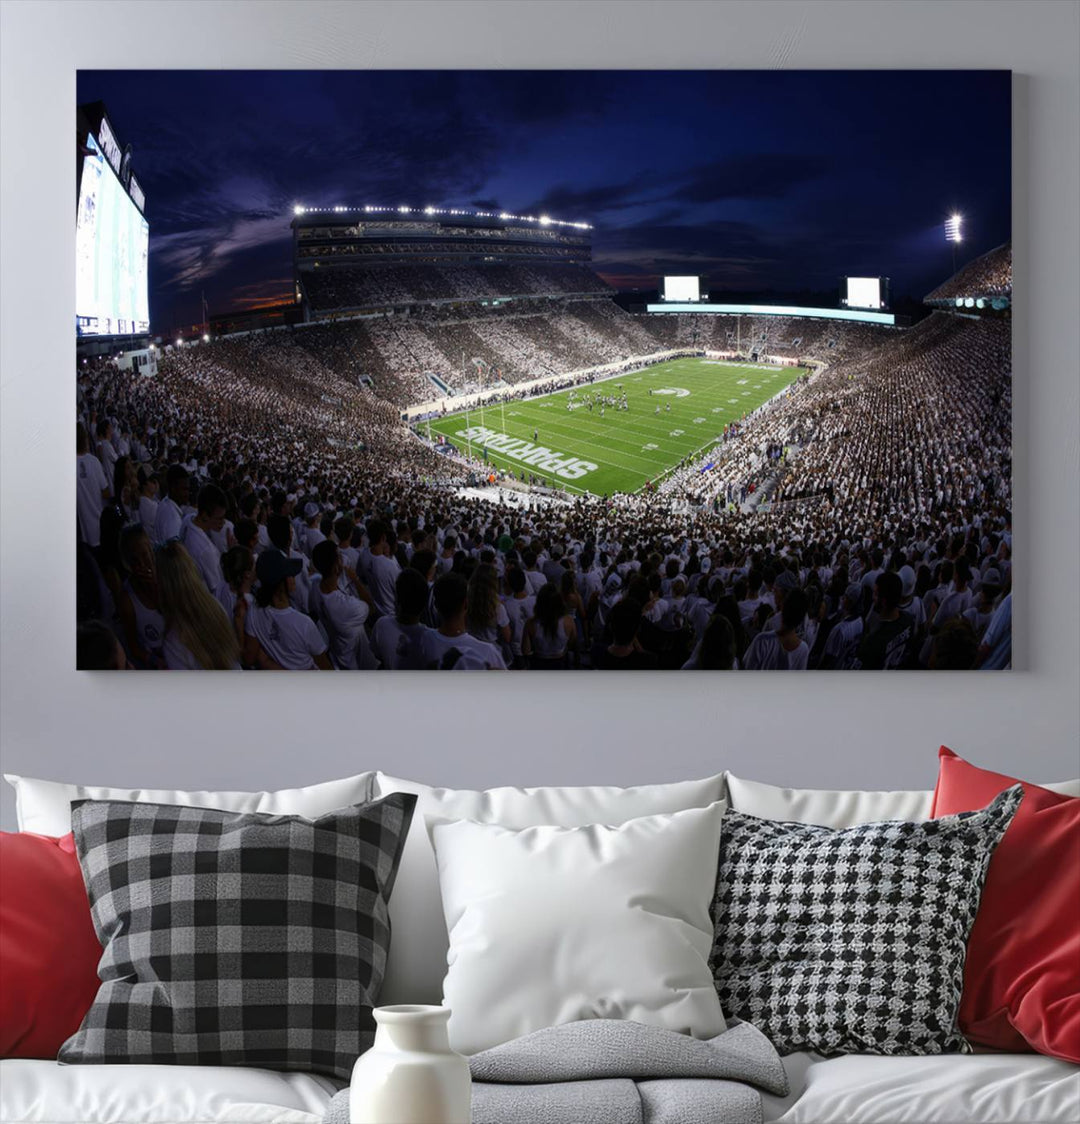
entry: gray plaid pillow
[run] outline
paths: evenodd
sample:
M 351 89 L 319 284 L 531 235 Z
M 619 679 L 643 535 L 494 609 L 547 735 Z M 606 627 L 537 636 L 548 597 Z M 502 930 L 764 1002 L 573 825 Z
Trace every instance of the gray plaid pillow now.
M 320 1073 L 348 1080 L 354 1061 L 374 1040 L 372 1011 L 382 982 L 390 937 L 388 903 L 416 797 L 398 792 L 374 803 L 346 808 L 314 819 L 118 801 L 77 801 L 72 803 L 72 826 L 97 934 L 103 946 L 98 995 L 78 1031 L 61 1046 L 61 1063 L 154 1063 L 259 1067 Z
M 1019 784 L 1001 794 L 984 809 L 919 823 L 896 821 L 867 824 L 843 830 L 762 819 L 729 811 L 724 818 L 714 911 L 716 935 L 712 956 L 714 978 L 724 1013 L 756 1024 L 782 1053 L 813 1051 L 826 1055 L 849 1053 L 918 1055 L 971 1050 L 956 1025 L 968 938 L 975 918 L 989 861 L 1021 802 L 1023 791 Z

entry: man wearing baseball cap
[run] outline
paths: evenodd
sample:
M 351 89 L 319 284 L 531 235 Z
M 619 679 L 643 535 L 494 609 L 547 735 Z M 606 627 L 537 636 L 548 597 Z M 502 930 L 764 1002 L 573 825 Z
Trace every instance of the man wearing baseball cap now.
M 310 617 L 298 610 L 289 602 L 304 561 L 288 557 L 278 550 L 267 550 L 260 554 L 256 566 L 257 586 L 255 590 L 255 605 L 246 613 L 244 662 L 253 667 L 288 670 L 333 669 L 327 653 L 327 643 Z

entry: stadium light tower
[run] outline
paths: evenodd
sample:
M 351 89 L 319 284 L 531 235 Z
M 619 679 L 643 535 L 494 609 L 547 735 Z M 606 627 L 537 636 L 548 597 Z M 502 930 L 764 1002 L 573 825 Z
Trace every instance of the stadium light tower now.
M 956 273 L 956 245 L 962 242 L 962 228 L 963 216 L 955 212 L 945 221 L 945 237 L 947 242 L 951 244 L 953 273 Z

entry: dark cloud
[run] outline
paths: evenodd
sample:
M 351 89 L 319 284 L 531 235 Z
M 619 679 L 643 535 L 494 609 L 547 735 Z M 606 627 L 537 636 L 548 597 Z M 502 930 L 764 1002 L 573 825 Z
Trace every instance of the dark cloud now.
M 522 211 L 527 214 L 550 213 L 568 221 L 586 221 L 599 218 L 605 213 L 624 210 L 651 201 L 651 195 L 666 178 L 649 171 L 625 181 L 612 182 L 592 187 L 575 187 L 568 183 L 559 183 L 550 188 L 545 194 L 522 207 Z
M 688 179 L 672 192 L 671 198 L 686 203 L 709 203 L 734 199 L 777 199 L 797 193 L 801 186 L 822 176 L 830 167 L 831 161 L 821 154 L 793 156 L 779 153 L 748 153 L 731 156 L 693 169 Z

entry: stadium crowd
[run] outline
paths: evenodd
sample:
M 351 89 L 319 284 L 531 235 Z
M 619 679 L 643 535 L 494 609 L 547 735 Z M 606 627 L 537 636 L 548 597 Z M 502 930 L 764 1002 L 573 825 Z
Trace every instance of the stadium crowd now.
M 610 293 L 610 287 L 586 266 L 568 263 L 554 263 L 541 259 L 527 262 L 503 261 L 481 265 L 455 264 L 449 261 L 420 263 L 400 262 L 371 264 L 361 268 L 337 266 L 302 271 L 304 293 L 317 315 L 350 310 L 409 304 L 425 300 L 486 300 L 518 296 L 558 294 Z
M 608 299 L 550 299 L 515 301 L 495 307 L 448 305 L 418 306 L 402 312 L 320 322 L 282 330 L 291 337 L 288 346 L 304 349 L 356 383 L 368 378 L 379 397 L 404 409 L 442 396 L 439 383 L 460 395 L 494 380 L 510 386 L 548 376 L 552 377 L 673 349 L 700 351 L 711 349 L 732 354 L 775 354 L 802 361 L 837 363 L 849 355 L 861 355 L 897 332 L 869 325 L 805 321 L 764 317 L 631 315 Z M 484 374 L 480 380 L 473 360 L 480 360 Z
M 336 325 L 246 336 L 163 356 L 157 378 L 145 378 L 101 363 L 84 367 L 78 378 L 77 475 L 79 664 L 155 668 L 687 668 L 691 669 L 998 668 L 1011 660 L 1011 573 L 1009 361 L 1007 324 L 934 314 L 907 333 L 889 333 L 861 351 L 854 343 L 833 364 L 730 431 L 711 503 L 694 465 L 662 492 L 511 506 L 460 489 L 468 470 L 422 443 L 342 359 Z M 729 500 L 729 484 L 742 488 L 764 465 L 770 476 L 770 501 L 751 510 Z
M 930 293 L 925 299 L 928 304 L 951 301 L 959 297 L 1010 296 L 1012 289 L 1012 266 L 1011 241 L 981 256 L 965 266 Z
M 77 380 L 78 662 L 80 667 L 301 669 L 658 668 L 716 669 L 1001 668 L 1011 664 L 1011 394 L 1008 320 L 935 313 L 908 331 L 780 317 L 630 316 L 608 300 L 553 299 L 465 311 L 456 305 L 235 337 L 163 356 L 157 378 L 145 378 L 105 362 L 84 363 Z M 400 406 L 427 399 L 458 356 L 477 359 L 508 401 L 524 393 L 512 384 L 551 375 L 534 393 L 547 393 L 593 376 L 567 373 L 668 349 L 815 358 L 819 369 L 724 431 L 723 440 L 641 495 L 544 501 L 462 487 L 480 469 L 428 446 L 398 420 Z M 484 269 L 387 266 L 384 292 L 473 295 L 494 278 L 554 294 L 582 291 L 583 267 L 499 264 Z M 927 298 L 946 300 L 954 292 L 1011 293 L 1011 256 L 1007 245 L 968 266 Z

